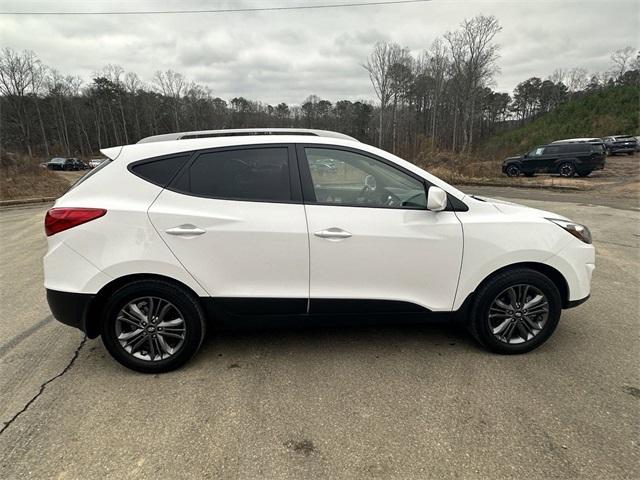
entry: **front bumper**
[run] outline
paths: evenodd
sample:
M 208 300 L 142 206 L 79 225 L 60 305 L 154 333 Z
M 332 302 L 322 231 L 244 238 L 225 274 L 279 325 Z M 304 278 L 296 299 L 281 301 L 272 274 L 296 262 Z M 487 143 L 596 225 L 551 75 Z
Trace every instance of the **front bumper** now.
M 46 294 L 48 303 L 53 316 L 61 323 L 77 328 L 86 333 L 87 333 L 87 315 L 90 304 L 95 297 L 94 294 L 73 293 L 47 289 Z

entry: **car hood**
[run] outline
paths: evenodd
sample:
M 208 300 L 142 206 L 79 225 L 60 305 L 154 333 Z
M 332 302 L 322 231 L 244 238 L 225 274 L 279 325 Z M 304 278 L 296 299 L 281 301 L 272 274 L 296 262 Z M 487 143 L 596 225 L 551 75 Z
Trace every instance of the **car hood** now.
M 537 209 L 523 205 L 498 199 L 491 198 L 487 197 L 475 196 L 473 198 L 483 201 L 493 206 L 497 210 L 507 215 L 549 218 L 561 219 L 563 220 L 572 221 L 569 219 L 556 213 Z
M 503 162 L 503 163 L 507 163 L 513 161 L 517 161 L 522 160 L 523 156 L 521 155 L 516 155 L 518 156 L 507 157 Z

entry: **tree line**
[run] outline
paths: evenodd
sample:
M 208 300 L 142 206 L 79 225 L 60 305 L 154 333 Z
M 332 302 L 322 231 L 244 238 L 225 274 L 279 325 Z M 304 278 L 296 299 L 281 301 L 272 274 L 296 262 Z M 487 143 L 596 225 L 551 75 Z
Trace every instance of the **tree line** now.
M 104 147 L 137 142 L 142 137 L 176 131 L 258 127 L 319 128 L 339 131 L 392 151 L 410 155 L 424 148 L 446 149 L 461 152 L 468 151 L 497 131 L 512 128 L 553 109 L 573 96 L 605 86 L 639 83 L 640 57 L 629 47 L 612 54 L 612 69 L 607 73 L 588 75 L 585 69 L 558 70 L 547 79 L 532 77 L 518 84 L 511 95 L 492 90 L 498 72 L 499 46 L 495 40 L 501 29 L 496 17 L 479 15 L 463 22 L 458 29 L 448 32 L 419 54 L 415 54 L 395 43 L 377 43 L 363 63 L 363 75 L 368 74 L 378 102 L 342 100 L 332 102 L 312 94 L 299 105 L 269 104 L 240 97 L 225 100 L 214 95 L 210 87 L 191 81 L 173 70 L 158 71 L 149 82 L 117 65 L 107 65 L 87 82 L 78 76 L 66 75 L 42 63 L 35 53 L 4 48 L 0 55 L 0 148 L 5 151 L 22 151 L 32 157 L 59 155 L 90 157 Z

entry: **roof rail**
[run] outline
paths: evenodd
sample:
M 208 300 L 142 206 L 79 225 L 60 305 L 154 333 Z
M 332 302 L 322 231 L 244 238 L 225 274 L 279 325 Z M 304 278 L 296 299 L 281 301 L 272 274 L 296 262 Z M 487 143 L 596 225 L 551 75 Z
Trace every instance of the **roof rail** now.
M 357 141 L 355 138 L 341 133 L 326 130 L 308 129 L 299 129 L 295 128 L 291 129 L 283 128 L 250 128 L 248 129 L 229 129 L 180 132 L 164 134 L 146 137 L 141 139 L 136 143 L 146 143 L 188 139 L 220 137 L 241 136 L 270 135 L 293 135 L 326 137 Z

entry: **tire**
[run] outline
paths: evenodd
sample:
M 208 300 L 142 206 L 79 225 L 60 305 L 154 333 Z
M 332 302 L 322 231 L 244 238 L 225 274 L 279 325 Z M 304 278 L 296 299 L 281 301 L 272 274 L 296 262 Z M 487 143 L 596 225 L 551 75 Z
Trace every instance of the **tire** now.
M 197 298 L 184 288 L 163 280 L 139 280 L 124 286 L 111 295 L 104 307 L 101 325 L 101 335 L 103 343 L 114 359 L 126 367 L 144 373 L 162 373 L 177 369 L 191 359 L 200 348 L 206 333 L 205 317 Z M 149 297 L 157 316 L 150 319 L 148 313 Z M 128 343 L 129 351 L 121 342 Z M 142 333 L 135 334 L 136 330 Z
M 548 277 L 534 270 L 523 268 L 519 268 L 499 273 L 484 282 L 477 291 L 468 322 L 468 329 L 478 342 L 490 351 L 501 354 L 519 354 L 528 352 L 542 345 L 551 335 L 557 326 L 561 312 L 561 297 L 557 287 Z M 544 299 L 529 307 L 529 312 L 540 313 L 536 316 L 518 314 L 518 310 L 510 310 L 504 315 L 500 314 L 501 308 L 494 302 L 502 298 L 502 305 L 509 296 L 508 289 L 514 286 L 514 292 L 525 295 L 529 303 L 540 294 Z M 529 336 L 525 339 L 524 330 Z M 512 336 L 506 339 L 510 331 Z M 516 303 L 511 301 L 508 306 Z M 532 323 L 537 328 L 531 328 Z M 504 329 L 498 330 L 505 324 Z M 546 307 L 546 312 L 541 311 Z
M 574 176 L 574 175 L 576 171 L 574 164 L 567 162 L 565 162 L 560 165 L 558 169 L 558 173 L 563 177 L 569 178 Z
M 516 177 L 520 176 L 521 172 L 520 168 L 516 165 L 511 165 L 506 168 L 506 173 L 508 177 Z
M 632 156 L 636 153 L 634 152 L 629 152 L 627 154 L 630 156 Z
M 586 171 L 579 172 L 581 171 L 579 171 L 577 172 L 578 176 L 583 177 L 587 177 L 593 172 L 590 170 Z

